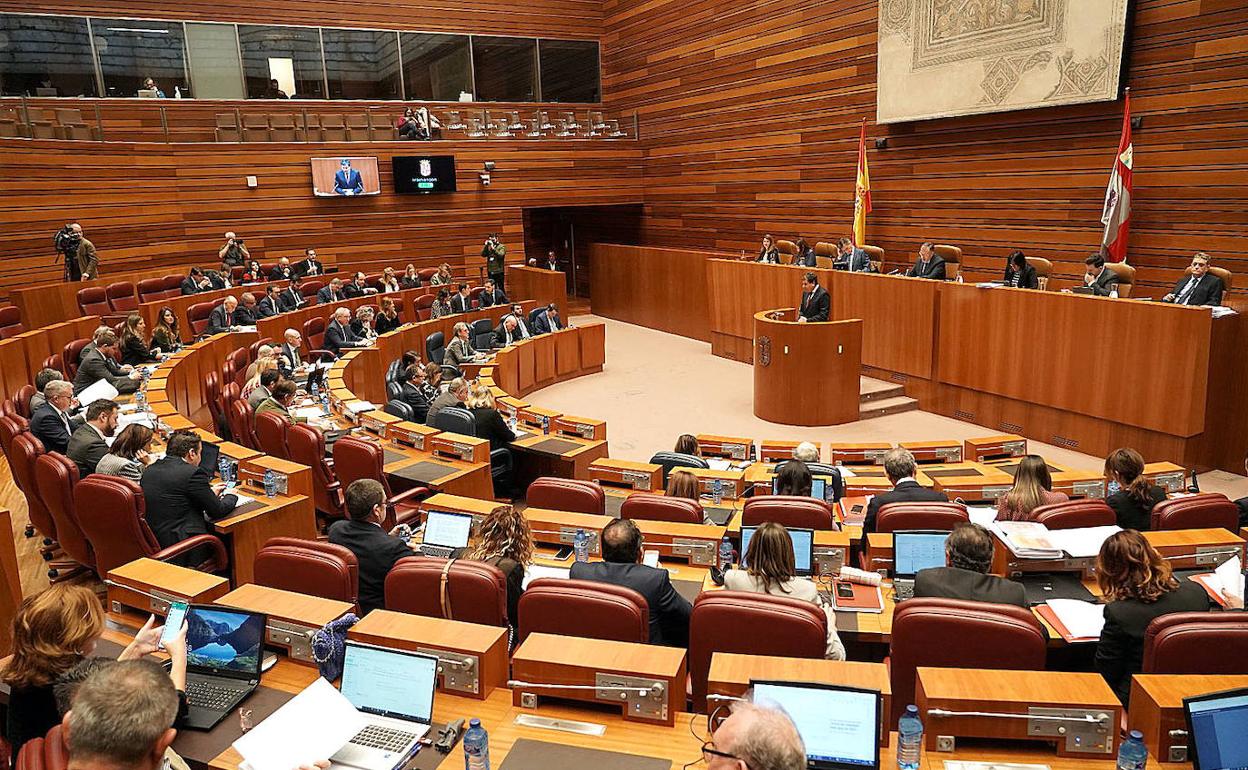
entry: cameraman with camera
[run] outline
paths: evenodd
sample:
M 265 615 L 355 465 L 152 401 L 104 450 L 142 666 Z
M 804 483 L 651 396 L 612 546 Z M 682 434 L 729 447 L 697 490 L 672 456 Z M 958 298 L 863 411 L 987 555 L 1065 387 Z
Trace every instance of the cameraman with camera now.
M 482 257 L 486 259 L 488 277 L 494 280 L 496 286 L 503 289 L 504 279 L 506 247 L 501 243 L 496 234 L 491 233 L 485 241 L 482 250 Z
M 64 275 L 66 281 L 87 281 L 98 277 L 98 257 L 94 244 L 83 236 L 82 227 L 77 223 L 70 223 L 55 234 L 54 243 L 57 251 L 64 261 Z
M 231 232 L 225 233 L 226 242 L 219 250 L 218 256 L 221 261 L 227 263 L 232 267 L 245 265 L 246 261 L 250 259 L 250 254 L 243 240 L 236 237 L 235 233 Z

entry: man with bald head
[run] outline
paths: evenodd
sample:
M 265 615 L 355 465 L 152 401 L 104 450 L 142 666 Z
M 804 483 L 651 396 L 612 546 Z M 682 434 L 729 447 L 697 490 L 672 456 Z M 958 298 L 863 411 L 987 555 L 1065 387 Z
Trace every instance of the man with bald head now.
M 279 370 L 287 377 L 291 377 L 293 372 L 303 366 L 301 358 L 302 337 L 298 331 L 292 328 L 288 328 L 284 332 L 283 343 L 278 351 Z
M 226 243 L 219 249 L 218 256 L 222 262 L 227 263 L 231 266 L 241 266 L 245 264 L 246 260 L 250 259 L 250 254 L 242 240 L 237 238 L 234 232 L 225 232 Z
M 733 703 L 732 713 L 715 730 L 710 741 L 702 748 L 707 770 L 805 770 L 807 763 L 806 749 L 799 733 L 792 720 L 783 710 L 766 705 L 746 702 Z
M 336 357 L 340 356 L 343 347 L 363 345 L 366 341 L 354 332 L 350 327 L 351 317 L 351 310 L 345 307 L 339 307 L 334 312 L 332 320 L 326 329 L 324 339 L 324 348 Z
M 238 299 L 232 295 L 226 297 L 221 304 L 211 311 L 206 331 L 209 335 L 229 331 L 230 327 L 240 323 L 235 319 L 235 314 L 238 307 Z

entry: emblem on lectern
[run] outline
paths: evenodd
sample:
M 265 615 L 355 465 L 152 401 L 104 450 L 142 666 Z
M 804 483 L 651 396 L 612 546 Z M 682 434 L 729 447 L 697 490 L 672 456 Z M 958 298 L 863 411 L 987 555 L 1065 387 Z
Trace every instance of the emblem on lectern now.
M 758 360 L 761 366 L 768 366 L 770 362 L 771 352 L 771 341 L 769 337 L 765 336 L 760 336 L 757 341 L 758 347 Z

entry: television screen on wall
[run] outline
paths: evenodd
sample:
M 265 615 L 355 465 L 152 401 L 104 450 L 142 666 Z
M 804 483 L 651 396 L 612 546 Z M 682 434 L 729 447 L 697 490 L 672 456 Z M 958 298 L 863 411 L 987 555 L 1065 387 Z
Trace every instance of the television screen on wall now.
M 401 194 L 422 194 L 456 192 L 455 156 L 397 156 L 392 158 L 395 192 Z
M 320 197 L 355 197 L 381 194 L 377 157 L 334 157 L 332 158 L 311 158 L 314 195 Z

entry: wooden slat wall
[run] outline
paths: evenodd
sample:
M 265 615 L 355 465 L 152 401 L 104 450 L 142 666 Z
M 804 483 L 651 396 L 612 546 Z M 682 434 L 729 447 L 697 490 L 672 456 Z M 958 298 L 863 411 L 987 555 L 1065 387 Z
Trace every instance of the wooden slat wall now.
M 1122 103 L 1107 103 L 881 126 L 874 125 L 877 7 L 875 0 L 748 0 L 605 0 L 604 95 L 608 110 L 640 112 L 642 145 L 647 149 L 644 244 L 755 251 L 762 233 L 824 241 L 850 232 L 859 122 L 866 117 L 874 205 L 867 240 L 886 249 L 890 266 L 909 259 L 924 239 L 963 246 L 969 281 L 999 275 L 1006 255 L 1015 247 L 1055 261 L 1058 287 L 1082 274 L 1082 259 L 1100 245 L 1102 201 L 1121 126 Z M 1248 273 L 1248 93 L 1248 5 L 1234 0 L 1136 0 L 1125 82 L 1132 87 L 1132 113 L 1145 119 L 1135 136 L 1135 194 L 1131 262 L 1140 266 L 1141 296 L 1159 295 L 1176 280 L 1196 249 L 1205 249 L 1233 273 Z M 877 152 L 870 142 L 886 136 L 889 148 Z

